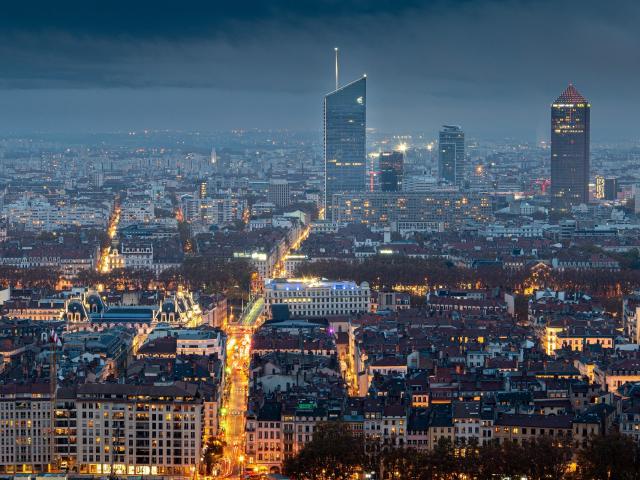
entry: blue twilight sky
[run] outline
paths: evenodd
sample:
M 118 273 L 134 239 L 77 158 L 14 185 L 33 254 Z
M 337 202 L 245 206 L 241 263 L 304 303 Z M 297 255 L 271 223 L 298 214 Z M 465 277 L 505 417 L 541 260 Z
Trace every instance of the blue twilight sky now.
M 244 0 L 133 0 L 24 0 L 4 4 L 0 16 L 0 132 L 99 132 L 149 128 L 211 131 L 234 128 L 286 128 L 312 130 L 321 128 L 321 97 L 333 87 L 333 46 L 340 46 L 342 78 L 347 81 L 366 71 L 368 78 L 368 126 L 397 133 L 408 130 L 434 135 L 441 123 L 461 123 L 471 137 L 500 138 L 508 136 L 531 140 L 548 138 L 548 106 L 570 81 L 592 102 L 592 138 L 602 141 L 640 138 L 640 125 L 636 113 L 640 104 L 640 3 L 633 0 Z

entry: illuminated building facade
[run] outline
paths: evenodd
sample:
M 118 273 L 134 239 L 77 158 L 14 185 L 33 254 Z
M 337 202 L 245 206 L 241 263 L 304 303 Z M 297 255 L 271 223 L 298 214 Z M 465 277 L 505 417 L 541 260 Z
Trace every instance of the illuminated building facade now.
M 51 417 L 51 399 L 50 388 L 48 384 L 8 384 L 0 387 L 0 421 L 2 425 L 2 438 L 0 442 L 0 473 L 7 474 L 23 473 L 46 472 L 51 460 L 51 437 L 50 433 Z
M 590 103 L 570 84 L 551 106 L 551 180 L 552 210 L 560 214 L 568 212 L 572 206 L 588 202 L 588 188 L 590 164 Z
M 379 159 L 379 180 L 380 190 L 383 192 L 397 192 L 402 190 L 404 163 L 404 153 L 399 151 L 393 151 L 391 152 L 381 152 Z
M 334 202 L 333 222 L 360 223 L 376 227 L 390 226 L 393 231 L 413 230 L 418 231 L 444 231 L 471 222 L 485 223 L 492 219 L 491 202 L 488 196 L 476 193 L 465 193 L 454 190 L 436 190 L 432 192 L 419 193 L 401 192 L 367 192 L 359 194 L 334 194 Z
M 264 294 L 266 306 L 287 304 L 291 317 L 319 317 L 339 315 L 347 315 L 359 312 L 369 312 L 371 304 L 371 294 L 368 282 L 364 282 L 359 285 L 350 281 L 330 281 L 322 279 L 271 279 L 265 281 Z
M 200 462 L 201 454 L 203 403 L 195 385 L 173 386 L 141 386 L 106 384 L 86 384 L 78 387 L 75 405 L 77 428 L 77 470 L 83 474 L 153 475 L 190 477 L 194 475 Z
M 460 126 L 448 125 L 444 125 L 442 129 L 439 133 L 439 157 L 438 168 L 439 178 L 452 184 L 459 185 L 464 182 L 465 170 L 465 142 L 464 133 Z
M 341 192 L 355 192 L 364 191 L 366 184 L 366 148 L 365 144 L 366 132 L 366 76 L 335 90 L 324 97 L 324 149 L 325 171 L 325 206 L 328 212 L 331 208 L 331 201 L 333 194 Z
M 602 176 L 598 175 L 595 179 L 595 195 L 594 195 L 596 199 L 604 199 L 605 197 L 605 178 Z

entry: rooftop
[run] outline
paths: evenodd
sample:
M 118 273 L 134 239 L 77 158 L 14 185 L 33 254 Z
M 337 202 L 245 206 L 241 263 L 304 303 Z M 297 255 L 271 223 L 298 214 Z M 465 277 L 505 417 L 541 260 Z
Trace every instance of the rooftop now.
M 573 84 L 569 84 L 568 86 L 556 100 L 554 103 L 561 104 L 589 103 L 576 89 Z
M 296 290 L 310 288 L 331 288 L 337 290 L 346 290 L 360 288 L 368 288 L 368 284 L 364 282 L 359 286 L 358 284 L 352 281 L 333 281 L 325 279 L 315 278 L 283 279 L 280 278 L 276 279 L 269 279 L 265 280 L 265 288 L 281 291 L 290 290 Z

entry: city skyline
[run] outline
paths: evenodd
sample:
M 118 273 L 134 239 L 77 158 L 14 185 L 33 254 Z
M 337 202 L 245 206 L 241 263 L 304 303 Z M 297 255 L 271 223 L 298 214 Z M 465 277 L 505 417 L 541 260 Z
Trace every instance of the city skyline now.
M 640 133 L 636 120 L 640 3 L 621 0 L 613 7 L 594 0 L 186 0 L 36 1 L 6 4 L 0 17 L 0 449 L 1 478 L 143 480 L 366 480 L 467 479 L 574 480 L 637 479 L 640 471 Z
M 4 68 L 0 80 L 0 104 L 8 114 L 0 123 L 0 132 L 95 132 L 152 129 L 213 131 L 237 128 L 279 128 L 321 130 L 317 114 L 322 93 L 333 83 L 331 48 L 341 46 L 346 79 L 365 72 L 372 78 L 369 126 L 384 131 L 434 131 L 444 123 L 462 124 L 473 137 L 548 140 L 546 109 L 551 94 L 570 81 L 580 84 L 598 105 L 599 115 L 594 127 L 594 140 L 620 140 L 637 138 L 631 122 L 637 94 L 633 87 L 636 64 L 616 60 L 631 57 L 638 39 L 631 19 L 638 13 L 634 2 L 621 1 L 617 10 L 601 12 L 597 2 L 503 2 L 489 0 L 462 2 L 383 2 L 369 7 L 356 2 L 342 2 L 338 8 L 331 8 L 331 2 L 319 2 L 312 6 L 293 6 L 286 2 L 272 2 L 269 7 L 250 1 L 243 10 L 227 5 L 205 8 L 195 1 L 176 13 L 162 3 L 150 9 L 143 3 L 130 11 L 120 2 L 113 2 L 102 25 L 96 25 L 87 8 L 73 2 L 52 11 L 43 3 L 33 16 L 17 5 L 9 8 L 0 25 L 3 47 Z M 405 34 L 385 43 L 371 34 L 373 27 L 387 22 L 398 26 Z M 571 17 L 580 28 L 561 26 L 556 18 Z M 138 24 L 136 18 L 144 13 L 158 28 Z M 563 55 L 558 56 L 553 38 L 563 39 Z M 538 27 L 546 24 L 552 35 Z

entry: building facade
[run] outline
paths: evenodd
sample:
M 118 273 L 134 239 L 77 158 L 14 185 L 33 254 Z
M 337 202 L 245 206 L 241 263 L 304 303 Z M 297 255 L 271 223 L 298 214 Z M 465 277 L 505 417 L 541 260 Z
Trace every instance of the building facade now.
M 264 293 L 266 306 L 279 305 L 287 305 L 292 317 L 319 317 L 341 315 L 346 315 L 358 312 L 369 312 L 371 304 L 371 294 L 368 282 L 362 282 L 359 286 L 355 282 L 343 281 L 330 281 L 323 279 L 271 279 L 265 281 Z
M 424 193 L 368 192 L 357 194 L 334 194 L 333 222 L 342 223 L 360 223 L 376 227 L 390 226 L 393 231 L 410 229 L 419 230 L 444 231 L 469 222 L 486 223 L 492 218 L 491 203 L 488 196 L 475 193 L 465 193 L 454 190 L 438 190 Z
M 439 133 L 439 155 L 438 170 L 440 179 L 456 185 L 462 184 L 464 180 L 465 170 L 465 142 L 464 133 L 460 126 L 448 125 L 444 125 L 442 129 Z
M 197 395 L 195 385 L 171 386 L 140 386 L 105 384 L 87 384 L 79 387 L 75 401 L 75 409 L 77 417 L 77 469 L 79 473 L 92 474 L 193 476 L 200 462 L 203 412 L 203 399 Z
M 324 149 L 325 171 L 325 208 L 331 208 L 331 199 L 334 193 L 343 192 L 357 192 L 365 190 L 366 177 L 366 76 L 359 79 L 335 90 L 324 97 Z
M 42 472 L 48 471 L 52 456 L 51 439 L 50 429 L 52 414 L 51 392 L 48 384 L 39 384 L 25 385 L 9 384 L 0 387 L 0 425 L 2 425 L 2 434 L 0 440 L 0 471 L 4 474 L 12 474 Z
M 272 203 L 278 207 L 285 207 L 291 204 L 290 194 L 290 190 L 289 181 L 282 179 L 273 179 L 269 182 L 268 193 L 268 201 Z
M 379 179 L 380 190 L 384 192 L 397 192 L 403 190 L 404 153 L 400 151 L 394 151 L 390 152 L 380 152 L 379 163 L 380 168 Z
M 590 103 L 570 84 L 551 106 L 551 182 L 552 210 L 560 214 L 568 212 L 573 206 L 588 202 L 589 198 L 588 188 L 590 165 Z

